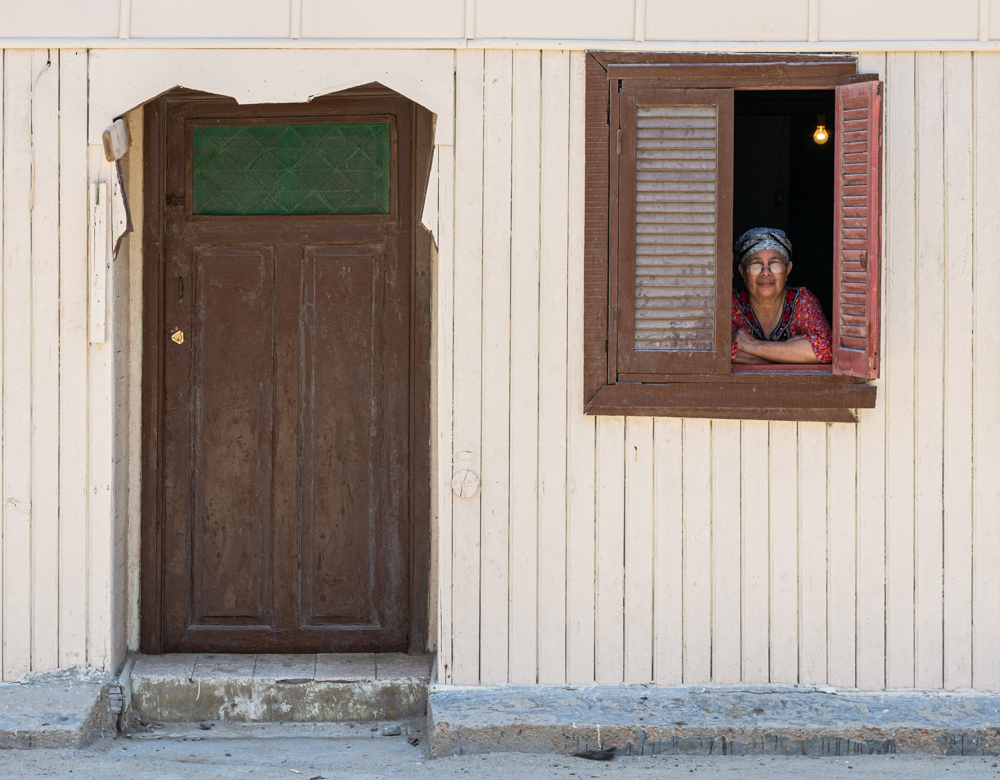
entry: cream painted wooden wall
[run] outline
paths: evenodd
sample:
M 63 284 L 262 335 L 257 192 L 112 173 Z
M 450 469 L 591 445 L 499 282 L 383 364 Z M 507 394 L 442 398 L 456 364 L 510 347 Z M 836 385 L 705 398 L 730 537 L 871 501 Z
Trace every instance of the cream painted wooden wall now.
M 439 493 L 441 611 L 439 645 L 440 680 L 451 683 L 804 683 L 867 688 L 1000 688 L 1000 323 L 1000 55 L 967 53 L 864 54 L 861 70 L 880 73 L 886 84 L 884 343 L 877 409 L 860 411 L 858 424 L 717 421 L 583 416 L 582 411 L 583 155 L 583 53 L 489 50 L 457 52 L 455 156 L 439 158 L 438 410 L 440 449 L 481 473 L 482 491 L 472 500 Z M 443 461 L 438 478 L 446 485 L 450 466 Z
M 435 355 L 440 679 L 449 682 L 800 682 L 863 687 L 1000 688 L 1000 325 L 995 318 L 1000 276 L 1000 53 L 865 53 L 861 67 L 886 79 L 886 201 L 883 369 L 877 409 L 861 412 L 859 425 L 590 418 L 582 416 L 583 56 L 579 51 L 457 50 L 455 144 L 439 147 L 430 209 L 440 246 L 435 293 Z M 124 522 L 136 496 L 124 494 L 130 409 L 137 404 L 135 310 L 121 298 L 141 281 L 125 264 L 114 269 L 117 323 L 107 344 L 87 344 L 87 181 L 108 176 L 98 148 L 87 146 L 87 54 L 81 49 L 4 51 L 0 207 L 0 401 L 3 413 L 0 458 L 0 666 L 4 680 L 57 666 L 115 667 L 134 628 L 136 570 L 125 564 L 137 541 Z M 484 482 L 476 499 L 453 499 L 448 487 L 453 466 L 476 468 Z M 32 209 L 26 105 L 37 77 L 32 107 L 35 189 Z
M 86 50 L 17 49 L 2 52 L 0 231 L 0 307 L 0 397 L 2 401 L 0 584 L 0 680 L 17 679 L 27 672 L 84 664 L 112 668 L 123 656 L 125 639 L 123 577 L 126 449 L 122 434 L 127 426 L 124 394 L 128 379 L 118 347 L 127 339 L 127 320 L 116 319 L 108 343 L 88 345 L 88 168 L 96 179 L 109 180 L 99 148 L 87 148 L 88 59 Z M 117 260 L 113 268 L 117 289 L 128 291 L 127 263 Z M 25 122 L 30 100 L 30 132 Z

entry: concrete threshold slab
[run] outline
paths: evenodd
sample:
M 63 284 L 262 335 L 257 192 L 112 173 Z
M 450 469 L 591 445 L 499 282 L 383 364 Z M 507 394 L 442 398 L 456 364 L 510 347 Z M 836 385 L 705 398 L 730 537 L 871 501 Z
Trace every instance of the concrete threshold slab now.
M 209 740 L 258 739 L 359 739 L 423 737 L 425 719 L 421 717 L 401 720 L 334 722 L 237 722 L 154 723 L 141 732 L 125 732 L 124 737 L 134 741 L 164 740 L 197 742 Z
M 397 720 L 422 716 L 426 708 L 426 694 L 432 659 L 431 655 L 409 656 L 402 654 L 238 655 L 224 654 L 175 654 L 160 656 L 136 656 L 130 682 L 132 714 L 149 721 L 166 722 L 215 721 L 258 722 L 335 722 Z
M 0 684 L 0 748 L 83 748 L 98 737 L 114 734 L 119 703 L 115 701 L 118 690 L 113 676 L 98 670 L 82 667 L 27 675 L 20 681 Z
M 573 754 L 588 750 L 614 748 L 616 755 L 780 755 L 837 756 L 896 753 L 951 755 L 995 755 L 1000 752 L 1000 694 L 976 692 L 945 693 L 932 691 L 872 692 L 803 686 L 511 686 L 505 685 L 474 687 L 434 685 L 429 689 L 427 729 L 433 757 L 490 752 L 516 752 Z

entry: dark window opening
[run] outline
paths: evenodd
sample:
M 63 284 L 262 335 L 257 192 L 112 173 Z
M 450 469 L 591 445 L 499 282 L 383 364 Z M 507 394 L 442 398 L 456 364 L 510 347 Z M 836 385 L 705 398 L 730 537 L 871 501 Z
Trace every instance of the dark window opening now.
M 735 90 L 734 117 L 733 238 L 752 228 L 764 226 L 785 230 L 793 244 L 793 269 L 788 284 L 795 287 L 805 286 L 818 297 L 829 323 L 833 318 L 834 175 L 835 90 Z M 813 140 L 819 117 L 824 117 L 829 139 L 822 145 Z M 734 265 L 733 289 L 742 289 L 744 284 Z

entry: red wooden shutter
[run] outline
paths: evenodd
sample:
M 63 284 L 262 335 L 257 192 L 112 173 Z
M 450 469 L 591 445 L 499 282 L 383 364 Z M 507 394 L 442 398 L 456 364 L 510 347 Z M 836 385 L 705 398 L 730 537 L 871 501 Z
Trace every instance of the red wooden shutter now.
M 834 279 L 833 334 L 833 373 L 871 379 L 879 376 L 880 344 L 881 160 L 882 156 L 882 82 L 869 81 L 836 88 Z
M 617 370 L 620 378 L 676 373 L 729 373 L 730 360 L 733 126 L 733 90 L 679 90 L 630 88 L 627 84 L 620 92 L 619 115 L 622 139 L 618 156 Z

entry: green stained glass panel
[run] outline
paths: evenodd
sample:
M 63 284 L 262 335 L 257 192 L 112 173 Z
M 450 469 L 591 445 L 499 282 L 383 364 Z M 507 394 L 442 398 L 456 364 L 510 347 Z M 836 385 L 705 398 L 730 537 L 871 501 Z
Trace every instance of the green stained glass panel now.
M 197 126 L 193 128 L 193 213 L 200 215 L 340 215 L 387 214 L 390 210 L 390 126 L 388 122 L 329 123 Z

